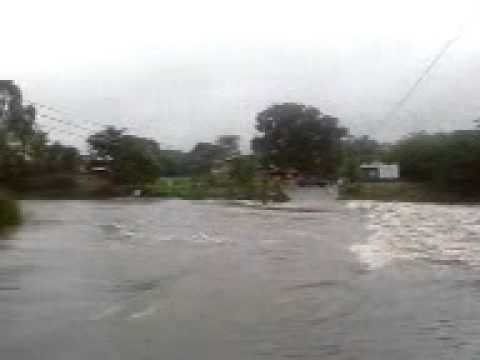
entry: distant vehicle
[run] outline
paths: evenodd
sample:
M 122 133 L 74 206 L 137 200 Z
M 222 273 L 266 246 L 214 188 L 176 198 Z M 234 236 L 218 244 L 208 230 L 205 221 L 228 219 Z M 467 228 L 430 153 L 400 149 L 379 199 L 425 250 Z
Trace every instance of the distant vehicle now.
M 329 184 L 328 180 L 323 179 L 315 175 L 305 175 L 307 176 L 302 176 L 298 178 L 297 183 L 297 185 L 302 187 L 309 186 L 314 186 L 325 187 L 329 185 Z

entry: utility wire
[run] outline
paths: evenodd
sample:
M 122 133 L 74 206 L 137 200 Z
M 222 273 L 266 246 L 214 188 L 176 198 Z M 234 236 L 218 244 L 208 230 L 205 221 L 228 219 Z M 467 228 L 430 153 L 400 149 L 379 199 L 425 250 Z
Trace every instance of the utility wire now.
M 434 57 L 425 69 L 418 78 L 408 90 L 405 94 L 392 108 L 385 116 L 385 120 L 389 119 L 398 113 L 398 112 L 405 104 L 415 93 L 419 86 L 436 65 L 446 53 L 454 44 L 454 43 L 460 39 L 461 33 L 455 37 L 451 39 L 450 38 Z
M 65 117 L 65 115 L 70 116 L 67 113 L 54 107 L 29 100 L 25 100 L 25 101 L 34 106 L 40 109 L 45 109 L 45 110 L 53 112 L 59 115 L 62 115 L 62 117 Z M 95 121 L 89 120 L 82 120 L 82 123 L 86 123 L 93 127 L 98 128 L 103 128 L 107 125 L 101 124 Z
M 45 131 L 46 131 L 48 135 L 52 135 L 52 133 L 59 133 L 63 135 L 66 135 L 71 138 L 81 139 L 85 139 L 85 135 L 82 135 L 73 131 L 67 130 L 63 128 L 45 125 L 46 124 L 37 124 L 40 130 Z
M 108 125 L 89 120 L 82 120 L 82 125 L 80 125 L 76 122 L 72 120 L 66 120 L 62 115 L 69 115 L 55 107 L 30 100 L 24 99 L 25 102 L 35 107 L 40 111 L 44 110 L 55 113 L 57 117 L 47 113 L 40 113 L 38 116 L 39 120 L 41 119 L 56 122 L 54 126 L 43 124 L 39 124 L 46 129 L 49 128 L 53 131 L 79 139 L 85 140 L 93 133 L 95 133 L 104 128 Z M 136 127 L 138 131 L 132 131 L 132 127 L 126 127 L 125 130 L 132 132 L 142 132 L 140 128 Z M 74 127 L 74 130 L 69 129 Z
M 53 121 L 57 123 L 60 123 L 66 126 L 72 127 L 81 131 L 88 132 L 93 132 L 97 131 L 96 129 L 88 128 L 70 121 L 69 121 L 56 117 L 45 114 L 40 114 L 39 117 L 45 119 Z
M 40 109 L 44 109 L 55 113 L 64 117 L 66 116 L 71 118 L 71 114 L 52 106 L 29 100 L 25 100 L 26 102 L 39 108 Z M 90 131 L 98 132 L 98 128 L 103 129 L 109 125 L 105 124 L 102 124 L 98 122 L 90 120 L 84 120 L 82 119 L 81 123 L 87 124 L 91 128 L 96 128 Z M 136 133 L 142 133 L 141 129 L 137 127 L 128 126 L 124 129 L 132 133 L 138 132 Z M 75 124 L 79 122 L 69 121 L 73 124 Z

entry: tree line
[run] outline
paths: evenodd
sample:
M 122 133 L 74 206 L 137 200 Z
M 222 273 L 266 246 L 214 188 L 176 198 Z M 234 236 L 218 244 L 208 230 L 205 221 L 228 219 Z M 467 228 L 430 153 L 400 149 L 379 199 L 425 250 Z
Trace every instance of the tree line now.
M 42 174 L 52 174 L 60 172 L 70 172 L 76 169 L 79 159 L 79 151 L 75 147 L 63 145 L 59 142 L 49 142 L 47 133 L 38 128 L 36 121 L 37 111 L 33 105 L 24 105 L 22 91 L 12 80 L 0 80 L 0 181 L 10 187 L 21 190 L 27 179 Z
M 359 165 L 364 162 L 380 161 L 388 163 L 399 163 L 402 177 L 408 181 L 428 182 L 439 188 L 452 189 L 456 191 L 476 192 L 480 178 L 480 130 L 469 130 L 432 134 L 422 132 L 409 135 L 394 143 L 380 143 L 367 136 L 352 136 L 336 117 L 323 113 L 315 107 L 297 103 L 282 103 L 272 105 L 257 114 L 254 123 L 256 134 L 251 141 L 251 154 L 241 154 L 238 135 L 222 135 L 212 142 L 199 142 L 189 151 L 162 149 L 156 140 L 130 134 L 124 129 L 111 125 L 87 137 L 89 159 L 103 159 L 108 162 L 112 178 L 116 183 L 137 186 L 154 182 L 158 177 L 196 177 L 220 172 L 227 163 L 230 176 L 235 181 L 247 181 L 256 176 L 274 171 L 294 170 L 302 174 L 313 174 L 332 181 L 342 176 L 352 182 L 361 180 Z M 25 180 L 42 174 L 75 173 L 83 160 L 77 148 L 49 141 L 47 133 L 39 129 L 36 123 L 37 110 L 31 105 L 24 105 L 20 88 L 12 80 L 0 80 L 0 181 L 15 188 L 21 187 Z
M 124 129 L 112 125 L 92 134 L 86 139 L 89 147 L 88 159 L 102 159 L 107 162 L 113 180 L 118 184 L 139 185 L 149 183 L 160 177 L 189 177 L 210 174 L 216 169 L 221 168 L 227 161 L 232 168 L 232 175 L 241 179 L 247 173 L 276 169 L 294 168 L 307 172 L 320 172 L 326 176 L 335 177 L 340 156 L 340 140 L 347 132 L 346 128 L 339 126 L 337 118 L 322 113 L 314 107 L 294 103 L 274 104 L 258 114 L 255 120 L 257 134 L 251 142 L 252 154 L 242 155 L 240 151 L 240 137 L 236 135 L 219 135 L 214 142 L 199 142 L 189 151 L 162 149 L 156 140 L 130 134 Z M 47 132 L 41 130 L 36 123 L 37 112 L 34 106 L 23 104 L 22 90 L 12 80 L 1 80 L 0 90 L 9 94 L 8 103 L 2 106 L 0 134 L 0 169 L 2 182 L 20 190 L 27 179 L 44 174 L 63 174 L 74 173 L 85 159 L 75 147 L 63 145 L 59 142 L 50 142 Z
M 427 182 L 439 190 L 450 191 L 467 195 L 475 195 L 479 193 L 480 177 L 480 130 L 459 130 L 447 133 L 435 133 L 419 132 L 405 137 L 389 148 L 385 155 L 386 161 L 394 161 L 400 164 L 403 178 L 412 181 Z
M 423 131 L 410 134 L 393 143 L 380 143 L 366 136 L 345 139 L 343 147 L 344 151 L 340 174 L 353 182 L 362 181 L 359 169 L 360 163 L 376 161 L 400 164 L 401 180 L 418 183 L 425 183 L 434 190 L 444 192 L 450 192 L 467 196 L 475 196 L 479 194 L 480 190 L 480 129 L 474 129 L 437 133 L 430 133 Z

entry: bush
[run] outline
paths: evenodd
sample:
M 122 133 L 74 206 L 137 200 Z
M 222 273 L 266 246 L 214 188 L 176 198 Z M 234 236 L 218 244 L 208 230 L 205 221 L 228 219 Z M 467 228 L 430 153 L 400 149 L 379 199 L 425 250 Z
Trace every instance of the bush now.
M 154 184 L 148 185 L 145 188 L 144 194 L 148 196 L 160 196 L 160 197 L 164 196 L 166 197 L 171 195 L 171 191 L 168 180 L 158 179 Z
M 0 229 L 9 226 L 18 225 L 21 221 L 21 212 L 18 204 L 15 200 L 7 199 L 0 199 Z
M 396 143 L 389 155 L 389 160 L 400 164 L 402 177 L 411 181 L 428 182 L 438 190 L 443 191 L 453 191 L 463 195 L 472 196 L 480 194 L 479 188 L 480 180 L 480 131 L 457 131 L 450 133 L 433 134 L 423 133 L 413 134 Z

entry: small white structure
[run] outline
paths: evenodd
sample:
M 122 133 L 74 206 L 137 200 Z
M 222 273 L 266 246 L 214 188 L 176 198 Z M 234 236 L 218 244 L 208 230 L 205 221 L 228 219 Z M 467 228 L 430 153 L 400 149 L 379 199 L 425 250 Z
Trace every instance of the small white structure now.
M 360 165 L 360 167 L 363 177 L 368 180 L 375 180 L 379 181 L 386 180 L 395 180 L 399 179 L 400 174 L 399 165 L 397 164 L 386 164 L 379 162 L 375 162 L 371 163 L 365 164 Z
M 135 189 L 132 194 L 132 196 L 136 197 L 140 197 L 142 194 L 142 190 L 140 189 Z

